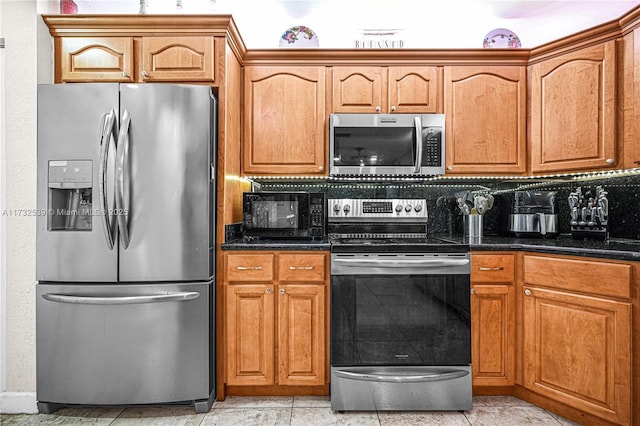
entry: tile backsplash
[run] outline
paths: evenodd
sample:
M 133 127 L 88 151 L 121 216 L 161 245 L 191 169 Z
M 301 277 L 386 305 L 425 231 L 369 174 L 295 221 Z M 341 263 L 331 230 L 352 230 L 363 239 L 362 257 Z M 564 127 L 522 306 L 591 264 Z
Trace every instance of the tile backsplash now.
M 609 206 L 609 229 L 610 237 L 640 239 L 640 174 L 618 176 L 585 176 L 541 181 L 511 179 L 503 180 L 481 179 L 428 181 L 417 183 L 338 182 L 294 181 L 260 181 L 253 190 L 268 191 L 318 191 L 325 192 L 329 198 L 426 198 L 429 217 L 427 227 L 429 234 L 450 235 L 462 235 L 463 215 L 456 203 L 457 195 L 469 191 L 489 192 L 495 196 L 494 207 L 484 215 L 484 235 L 508 235 L 508 220 L 513 192 L 517 190 L 534 190 L 557 191 L 560 234 L 570 234 L 568 195 L 578 187 L 589 188 L 595 191 L 596 186 L 601 186 L 608 192 Z

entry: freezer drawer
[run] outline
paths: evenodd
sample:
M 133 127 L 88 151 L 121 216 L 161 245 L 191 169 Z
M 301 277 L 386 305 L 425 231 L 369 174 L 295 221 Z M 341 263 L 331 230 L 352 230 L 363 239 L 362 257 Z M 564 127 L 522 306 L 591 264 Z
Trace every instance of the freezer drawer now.
M 203 283 L 125 285 L 89 285 L 37 284 L 37 398 L 40 403 L 101 405 L 116 404 L 140 404 L 189 401 L 209 398 L 214 385 L 213 350 L 214 293 L 212 282 Z

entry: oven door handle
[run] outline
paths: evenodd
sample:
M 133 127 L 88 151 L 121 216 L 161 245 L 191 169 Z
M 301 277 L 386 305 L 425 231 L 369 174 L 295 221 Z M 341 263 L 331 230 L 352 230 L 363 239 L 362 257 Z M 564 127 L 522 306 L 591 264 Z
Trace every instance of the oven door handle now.
M 469 259 L 430 259 L 408 260 L 395 261 L 376 259 L 333 259 L 333 262 L 343 264 L 348 267 L 365 267 L 374 266 L 378 268 L 393 268 L 416 267 L 434 268 L 437 267 L 449 267 L 464 266 L 470 263 Z
M 342 370 L 338 370 L 333 372 L 337 377 L 354 380 L 379 382 L 402 383 L 408 383 L 431 382 L 457 379 L 468 375 L 469 371 L 459 370 L 444 371 L 428 374 L 411 374 L 407 375 L 395 374 L 382 374 L 362 373 Z

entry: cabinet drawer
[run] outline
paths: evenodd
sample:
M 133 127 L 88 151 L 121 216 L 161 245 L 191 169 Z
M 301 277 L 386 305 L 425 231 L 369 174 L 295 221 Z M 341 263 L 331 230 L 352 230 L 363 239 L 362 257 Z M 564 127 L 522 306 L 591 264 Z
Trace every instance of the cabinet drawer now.
M 308 281 L 325 281 L 325 270 L 326 254 L 280 254 L 278 260 L 278 279 L 281 281 L 295 282 Z
M 511 283 L 514 279 L 514 266 L 515 264 L 514 255 L 510 254 L 499 255 L 495 254 L 472 254 L 472 261 L 471 281 L 478 283 L 486 282 L 491 283 L 501 282 L 502 283 Z
M 226 257 L 226 281 L 233 281 L 249 282 L 262 281 L 272 281 L 274 276 L 273 271 L 273 266 L 274 256 L 271 254 L 233 254 Z
M 631 265 L 588 260 L 584 259 L 550 258 L 534 256 L 524 256 L 524 284 L 547 286 L 552 288 L 576 291 L 612 297 L 631 298 Z

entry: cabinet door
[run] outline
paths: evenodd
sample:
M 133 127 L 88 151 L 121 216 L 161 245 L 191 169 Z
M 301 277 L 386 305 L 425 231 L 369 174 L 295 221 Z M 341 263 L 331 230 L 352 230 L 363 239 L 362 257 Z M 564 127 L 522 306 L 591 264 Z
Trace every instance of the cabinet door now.
M 472 373 L 474 386 L 510 386 L 514 385 L 515 359 L 515 291 L 513 285 L 490 285 L 474 284 L 472 290 L 471 306 L 472 342 Z
M 600 417 L 616 424 L 630 424 L 631 394 L 631 305 L 627 303 L 532 287 L 525 284 L 524 309 L 523 363 L 524 387 L 560 402 Z
M 227 359 L 227 384 L 232 385 L 269 385 L 274 383 L 274 307 L 275 303 L 274 294 L 274 285 L 269 284 L 257 285 L 226 285 L 226 311 Z
M 526 71 L 525 66 L 489 66 L 483 67 L 461 66 L 445 68 L 445 77 L 446 145 L 446 157 L 447 173 L 524 174 L 526 170 Z
M 144 81 L 214 81 L 214 36 L 180 36 L 178 37 L 143 37 L 141 43 L 141 74 Z
M 623 42 L 624 46 L 622 63 L 623 71 L 623 80 L 621 83 L 621 94 L 622 98 L 620 101 L 622 108 L 624 159 L 623 168 L 633 168 L 640 167 L 640 27 L 624 37 Z
M 382 67 L 371 66 L 371 67 L 345 67 L 333 67 L 333 99 L 332 112 L 337 113 L 364 113 L 387 112 L 386 95 L 386 82 L 387 76 Z
M 434 113 L 438 112 L 438 95 L 439 91 L 438 82 L 438 67 L 430 67 L 412 66 L 410 67 L 389 67 L 388 72 L 388 98 L 389 112 L 408 113 Z
M 85 37 L 79 38 L 65 37 L 61 38 L 59 63 L 60 67 L 60 78 L 62 82 L 89 82 L 93 81 L 128 82 L 134 81 L 133 72 L 133 37 L 99 37 L 95 38 Z
M 616 60 L 615 41 L 611 41 L 586 48 L 535 64 L 531 66 L 531 172 L 557 172 L 579 170 L 591 170 L 613 168 L 616 164 Z
M 278 304 L 278 345 L 279 375 L 278 384 L 283 385 L 322 385 L 325 381 L 325 308 L 324 285 L 299 285 L 287 284 L 279 285 Z
M 245 71 L 243 163 L 242 168 L 245 175 L 257 174 L 264 175 L 326 174 L 325 110 L 325 67 L 257 67 L 246 67 Z

